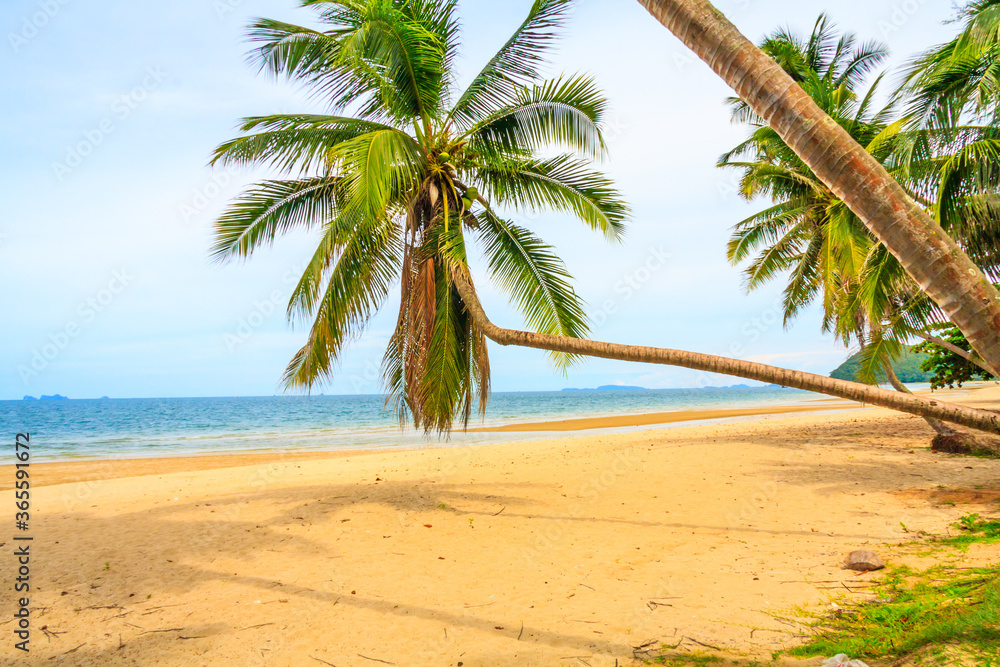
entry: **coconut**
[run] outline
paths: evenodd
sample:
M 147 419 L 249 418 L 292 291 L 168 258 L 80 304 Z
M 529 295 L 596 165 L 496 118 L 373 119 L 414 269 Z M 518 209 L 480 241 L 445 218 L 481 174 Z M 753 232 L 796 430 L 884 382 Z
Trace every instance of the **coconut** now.
M 464 197 L 465 198 L 471 201 L 475 201 L 479 195 L 477 188 L 473 187 L 468 187 L 465 192 Z
M 450 155 L 446 152 L 441 152 L 439 155 L 439 160 L 442 162 L 446 163 L 450 161 Z

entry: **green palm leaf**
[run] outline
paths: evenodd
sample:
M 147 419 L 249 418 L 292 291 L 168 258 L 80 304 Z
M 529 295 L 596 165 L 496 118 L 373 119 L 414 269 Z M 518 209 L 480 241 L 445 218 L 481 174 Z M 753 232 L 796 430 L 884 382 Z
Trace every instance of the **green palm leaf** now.
M 375 229 L 359 228 L 346 243 L 327 280 L 326 290 L 316 309 L 314 323 L 309 332 L 306 342 L 289 363 L 282 379 L 287 388 L 310 387 L 318 381 L 331 378 L 346 343 L 358 335 L 373 314 L 382 306 L 398 273 L 401 249 L 397 224 L 387 220 L 381 227 Z
M 210 253 L 219 261 L 236 257 L 247 258 L 259 247 L 271 244 L 277 236 L 296 228 L 309 228 L 329 222 L 337 213 L 344 200 L 343 179 L 330 176 L 288 181 L 264 181 L 252 187 L 231 204 L 215 223 L 214 242 Z
M 576 75 L 560 78 L 520 90 L 516 102 L 497 111 L 474 125 L 465 135 L 474 151 L 486 154 L 501 152 L 512 154 L 529 154 L 548 147 L 561 147 L 570 149 L 592 159 L 603 157 L 606 151 L 601 125 L 608 103 L 589 76 Z
M 624 225 L 631 212 L 609 178 L 589 168 L 587 161 L 564 155 L 544 160 L 530 159 L 505 159 L 487 160 L 476 165 L 473 175 L 489 198 L 496 203 L 534 212 L 549 209 L 565 211 L 573 214 L 593 229 L 600 231 L 610 240 L 620 239 L 624 231 Z
M 468 125 L 480 119 L 487 118 L 499 110 L 517 102 L 521 87 L 533 83 L 539 76 L 539 67 L 544 61 L 543 54 L 555 37 L 555 31 L 563 25 L 571 0 L 536 0 L 525 20 L 506 43 L 478 74 L 453 107 L 449 115 L 463 125 Z
M 530 328 L 538 332 L 573 337 L 585 337 L 589 331 L 583 302 L 570 285 L 571 278 L 564 264 L 554 252 L 553 248 L 524 228 L 504 220 L 487 209 L 478 218 L 477 232 L 484 245 L 491 278 L 508 295 L 524 316 Z M 574 361 L 564 355 L 553 355 L 557 365 L 564 368 Z
M 807 201 L 799 199 L 784 201 L 761 211 L 735 225 L 733 233 L 727 245 L 727 259 L 733 264 L 737 264 L 745 260 L 754 250 L 774 244 L 791 229 L 800 224 L 809 224 L 807 218 L 813 205 Z
M 375 131 L 393 129 L 384 124 L 347 117 L 314 115 L 281 115 L 245 118 L 239 129 L 246 133 L 260 128 L 265 131 L 234 139 L 220 145 L 213 154 L 210 164 L 233 164 L 247 166 L 267 166 L 288 172 L 296 170 L 303 173 L 311 170 L 329 169 L 331 160 L 331 149 L 345 142 Z
M 458 292 L 454 275 L 468 276 L 464 234 L 473 232 L 485 246 L 491 275 L 533 328 L 558 335 L 581 336 L 587 332 L 583 306 L 554 250 L 524 228 L 495 216 L 492 206 L 536 213 L 551 210 L 569 213 L 613 240 L 621 237 L 629 210 L 611 181 L 584 160 L 604 156 L 602 126 L 607 102 L 589 77 L 578 75 L 537 82 L 543 52 L 565 16 L 570 0 L 536 0 L 527 19 L 448 112 L 459 39 L 455 0 L 304 0 L 322 25 L 315 29 L 262 18 L 251 25 L 252 61 L 268 73 L 295 81 L 330 108 L 330 114 L 281 114 L 244 119 L 240 136 L 217 147 L 211 163 L 263 167 L 299 176 L 297 180 L 264 180 L 250 187 L 216 220 L 213 253 L 218 258 L 244 257 L 296 227 L 317 232 L 317 244 L 288 303 L 289 320 L 309 326 L 305 342 L 284 371 L 285 388 L 310 387 L 331 379 L 350 342 L 359 336 L 397 284 L 400 291 L 399 316 L 383 357 L 382 376 L 388 407 L 426 432 L 446 433 L 456 421 L 467 425 L 475 403 L 484 411 L 491 383 L 487 345 Z M 552 157 L 541 152 L 561 147 L 573 154 Z
M 405 204 L 407 195 L 412 195 L 419 180 L 424 159 L 419 146 L 411 137 L 397 130 L 381 129 L 342 143 L 331 150 L 331 157 L 344 175 L 344 184 L 352 205 L 360 207 L 364 215 L 375 218 L 398 213 Z

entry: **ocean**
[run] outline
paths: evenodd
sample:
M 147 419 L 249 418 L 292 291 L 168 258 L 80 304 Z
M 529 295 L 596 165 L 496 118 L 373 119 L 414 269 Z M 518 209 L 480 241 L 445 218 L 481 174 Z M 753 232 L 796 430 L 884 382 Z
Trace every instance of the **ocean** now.
M 316 396 L 0 401 L 0 421 L 9 440 L 18 432 L 31 432 L 32 461 L 173 456 L 282 449 L 296 451 L 413 447 L 434 444 L 458 445 L 571 436 L 581 432 L 511 433 L 466 433 L 459 431 L 442 440 L 400 426 L 391 413 L 384 411 L 381 396 Z M 724 388 L 493 393 L 484 421 L 474 415 L 469 427 L 692 409 L 730 408 L 792 403 L 823 397 L 815 393 L 777 387 L 736 387 Z

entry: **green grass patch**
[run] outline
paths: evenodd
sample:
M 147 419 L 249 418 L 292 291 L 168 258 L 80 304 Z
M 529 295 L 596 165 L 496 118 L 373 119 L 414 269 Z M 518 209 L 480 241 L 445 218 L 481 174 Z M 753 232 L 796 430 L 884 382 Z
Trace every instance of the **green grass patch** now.
M 790 655 L 799 657 L 828 656 L 843 653 L 855 658 L 892 660 L 907 657 L 915 664 L 940 665 L 973 665 L 977 667 L 1000 667 L 1000 565 L 983 568 L 961 569 L 940 565 L 919 573 L 903 566 L 890 569 L 876 585 L 874 602 L 851 606 L 817 622 L 817 634 L 805 645 L 789 651 Z M 1000 523 L 972 514 L 962 518 L 957 526 L 963 531 L 961 535 L 938 540 L 939 544 L 962 548 L 974 543 L 994 543 L 1000 540 Z
M 968 514 L 960 519 L 956 526 L 963 531 L 960 535 L 940 539 L 940 543 L 958 546 L 965 546 L 975 543 L 986 543 L 990 544 L 1000 542 L 1000 521 L 987 519 L 983 519 L 979 514 Z

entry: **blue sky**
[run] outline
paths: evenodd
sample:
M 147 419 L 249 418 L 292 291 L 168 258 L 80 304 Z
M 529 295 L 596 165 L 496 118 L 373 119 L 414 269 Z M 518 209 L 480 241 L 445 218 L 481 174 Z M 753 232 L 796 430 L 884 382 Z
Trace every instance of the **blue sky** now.
M 311 253 L 309 235 L 290 236 L 245 264 L 215 265 L 208 258 L 212 217 L 255 176 L 207 168 L 209 151 L 233 134 L 238 118 L 269 113 L 321 110 L 298 89 L 257 75 L 245 62 L 244 26 L 256 15 L 308 23 L 312 15 L 289 0 L 177 0 L 171 3 L 64 0 L 7 0 L 0 8 L 0 138 L 0 181 L 4 204 L 0 222 L 0 400 L 57 392 L 76 398 L 277 394 L 280 373 L 305 336 L 282 316 L 295 270 Z M 580 0 L 549 71 L 591 72 L 611 98 L 610 157 L 602 167 L 612 174 L 636 212 L 625 243 L 613 247 L 575 221 L 554 215 L 524 221 L 561 252 L 591 309 L 595 338 L 728 355 L 826 374 L 847 354 L 832 338 L 821 334 L 815 309 L 784 330 L 775 309 L 779 285 L 746 296 L 737 270 L 725 262 L 724 249 L 731 225 L 757 209 L 734 195 L 732 175 L 713 167 L 718 156 L 741 140 L 744 131 L 728 122 L 725 85 L 632 0 Z M 764 0 L 720 0 L 717 5 L 754 41 L 780 25 L 806 33 L 824 8 L 842 29 L 889 43 L 893 64 L 950 36 L 951 4 L 924 0 L 842 0 L 834 4 Z M 735 382 L 685 370 L 597 360 L 578 365 L 565 378 L 553 371 L 542 352 L 490 346 L 495 391 L 540 390 L 618 383 L 670 388 Z M 465 82 L 509 35 L 531 4 L 528 0 L 462 1 L 465 41 L 460 78 Z M 327 393 L 378 392 L 377 367 L 395 316 L 391 303 L 350 350 Z M 498 323 L 520 327 L 519 317 L 482 277 L 479 281 L 485 306 Z

